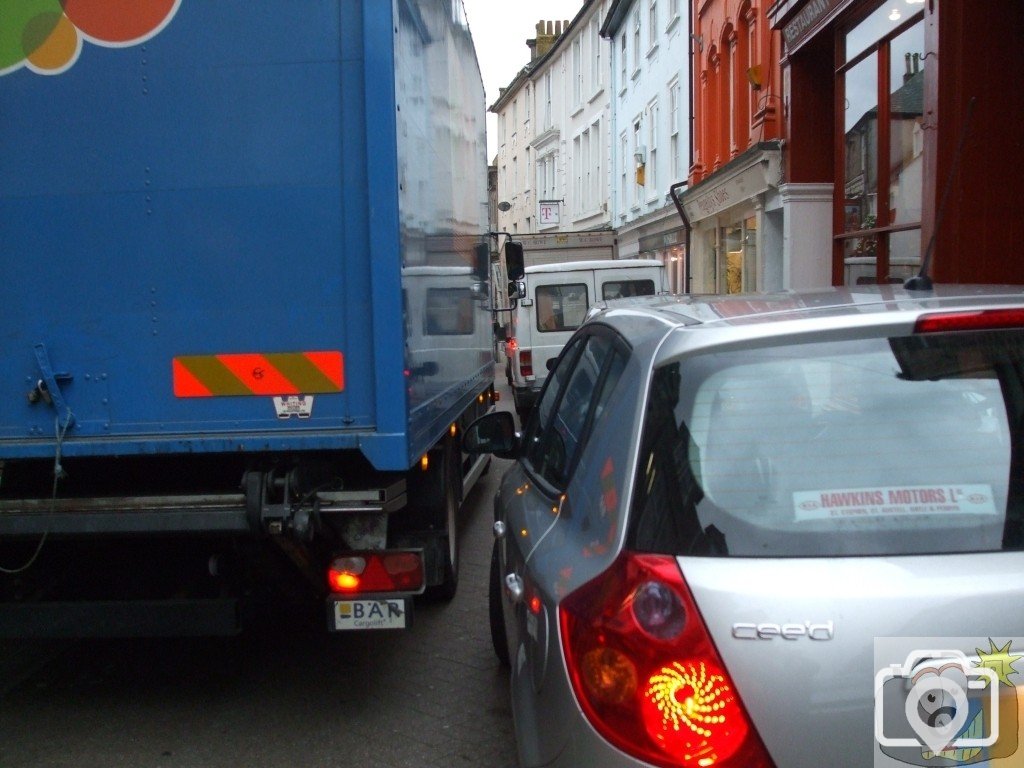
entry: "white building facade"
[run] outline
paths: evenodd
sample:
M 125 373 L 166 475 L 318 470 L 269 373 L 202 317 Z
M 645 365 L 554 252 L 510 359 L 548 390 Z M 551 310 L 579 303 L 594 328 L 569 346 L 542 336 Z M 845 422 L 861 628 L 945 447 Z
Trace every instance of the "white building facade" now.
M 610 83 L 612 109 L 610 165 L 614 194 L 609 201 L 612 226 L 617 230 L 619 258 L 641 257 L 658 258 L 665 263 L 673 292 L 687 290 L 686 261 L 686 227 L 669 191 L 673 184 L 686 181 L 690 151 L 690 33 L 687 0 L 614 0 L 610 4 L 599 34 L 611 42 Z
M 611 0 L 585 0 L 578 15 L 571 21 L 540 21 L 536 39 L 528 41 L 533 57 L 489 109 L 497 115 L 498 152 L 494 163 L 497 169 L 498 229 L 517 235 L 607 231 L 609 243 L 613 240 L 609 195 L 609 133 L 611 118 L 609 79 L 609 42 L 600 36 L 601 24 Z

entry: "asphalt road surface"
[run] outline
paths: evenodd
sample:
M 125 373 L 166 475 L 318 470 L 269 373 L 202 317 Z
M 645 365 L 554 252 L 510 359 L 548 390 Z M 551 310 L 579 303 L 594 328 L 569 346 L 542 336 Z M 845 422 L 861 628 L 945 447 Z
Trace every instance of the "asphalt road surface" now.
M 463 504 L 460 586 L 451 603 L 416 603 L 411 631 L 327 634 L 321 620 L 264 623 L 230 639 L 184 639 L 0 643 L 0 767 L 13 768 L 32 766 L 87 768 L 143 767 L 182 768 L 318 766 L 440 768 L 459 766 L 513 768 L 516 764 L 506 674 L 491 650 L 487 613 L 487 584 L 491 548 L 492 498 L 506 462 L 496 460 Z M 511 410 L 511 399 L 501 375 L 502 407 Z

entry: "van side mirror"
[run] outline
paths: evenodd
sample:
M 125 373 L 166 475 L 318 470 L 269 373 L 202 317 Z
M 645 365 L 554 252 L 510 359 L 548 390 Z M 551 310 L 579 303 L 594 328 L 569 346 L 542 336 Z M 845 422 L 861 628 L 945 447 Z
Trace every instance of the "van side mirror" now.
M 522 281 L 510 281 L 508 285 L 508 295 L 510 300 L 525 298 L 526 294 L 525 285 Z
M 505 256 L 505 261 L 508 278 L 513 281 L 520 280 L 524 277 L 525 273 L 523 244 L 519 242 L 508 241 L 504 244 Z

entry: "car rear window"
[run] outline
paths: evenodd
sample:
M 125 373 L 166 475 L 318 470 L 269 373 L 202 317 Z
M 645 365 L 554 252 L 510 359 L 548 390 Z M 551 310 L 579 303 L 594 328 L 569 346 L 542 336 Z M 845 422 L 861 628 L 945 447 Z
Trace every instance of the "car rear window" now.
M 638 549 L 683 554 L 747 556 L 825 556 L 993 551 L 1022 548 L 1022 419 L 1024 415 L 1024 335 L 1015 330 L 837 341 L 698 355 L 661 367 L 655 373 L 649 398 L 634 500 L 632 535 Z

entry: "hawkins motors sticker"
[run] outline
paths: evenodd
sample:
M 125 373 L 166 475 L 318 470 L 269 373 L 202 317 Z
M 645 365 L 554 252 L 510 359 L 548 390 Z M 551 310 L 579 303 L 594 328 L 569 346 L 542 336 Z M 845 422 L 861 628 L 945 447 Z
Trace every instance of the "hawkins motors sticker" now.
M 841 519 L 933 515 L 996 515 L 997 511 L 991 486 L 980 484 L 942 486 L 899 486 L 836 490 L 806 491 L 794 492 L 793 497 L 796 522 L 830 519 Z

